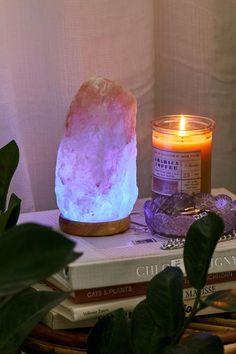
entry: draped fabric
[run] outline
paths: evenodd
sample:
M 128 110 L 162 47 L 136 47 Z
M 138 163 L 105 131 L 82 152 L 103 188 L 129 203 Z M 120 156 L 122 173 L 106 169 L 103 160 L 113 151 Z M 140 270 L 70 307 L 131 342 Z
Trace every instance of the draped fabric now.
M 236 146 L 234 110 L 235 106 L 236 90 L 235 78 L 236 74 L 236 44 L 235 40 L 236 26 L 234 19 L 236 4 L 234 0 L 122 0 L 116 1 L 103 0 L 0 0 L 0 147 L 15 138 L 20 148 L 20 163 L 10 189 L 23 199 L 22 211 L 49 209 L 56 207 L 54 189 L 54 172 L 58 145 L 63 132 L 64 121 L 69 104 L 83 81 L 91 77 L 102 76 L 117 82 L 134 93 L 138 102 L 137 125 L 138 156 L 137 160 L 139 197 L 149 196 L 151 189 L 151 121 L 159 115 L 184 113 L 209 116 L 215 118 L 217 126 L 214 135 L 212 183 L 214 187 L 223 186 L 236 192 L 234 151 Z

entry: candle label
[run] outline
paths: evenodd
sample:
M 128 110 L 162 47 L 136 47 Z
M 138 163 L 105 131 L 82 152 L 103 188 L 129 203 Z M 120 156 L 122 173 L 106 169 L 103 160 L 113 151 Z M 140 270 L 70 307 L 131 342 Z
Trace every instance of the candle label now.
M 166 195 L 171 195 L 178 192 L 187 193 L 196 193 L 200 192 L 201 188 L 201 151 L 187 151 L 181 152 L 169 151 L 158 149 L 153 147 L 152 176 L 152 189 L 154 193 Z

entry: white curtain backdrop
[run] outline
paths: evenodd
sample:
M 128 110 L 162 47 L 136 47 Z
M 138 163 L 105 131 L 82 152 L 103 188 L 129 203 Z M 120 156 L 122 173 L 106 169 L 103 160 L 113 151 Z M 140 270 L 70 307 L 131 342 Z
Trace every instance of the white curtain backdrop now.
M 182 113 L 211 116 L 216 120 L 217 126 L 214 136 L 213 167 L 213 186 L 224 186 L 236 192 L 234 151 L 236 146 L 235 138 L 236 68 L 236 43 L 234 39 L 236 34 L 236 23 L 234 19 L 236 4 L 234 0 L 95 0 L 0 0 L 0 147 L 12 139 L 16 140 L 20 148 L 20 164 L 10 189 L 23 199 L 23 211 L 50 209 L 56 207 L 54 191 L 54 171 L 58 144 L 62 135 L 65 116 L 70 102 L 83 81 L 93 76 L 102 76 L 118 82 L 133 92 L 138 101 L 137 127 L 138 149 L 138 182 L 140 197 L 150 195 L 151 183 L 151 122 L 156 115 Z

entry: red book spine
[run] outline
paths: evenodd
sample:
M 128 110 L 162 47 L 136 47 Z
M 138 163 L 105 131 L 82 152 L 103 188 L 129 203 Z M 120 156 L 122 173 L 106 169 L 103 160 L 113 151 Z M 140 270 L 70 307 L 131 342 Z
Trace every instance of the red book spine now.
M 136 296 L 141 296 L 146 294 L 147 287 L 149 282 L 143 282 L 128 284 L 109 286 L 102 287 L 96 288 L 85 289 L 73 290 L 71 294 L 71 298 L 75 303 L 80 304 L 84 303 L 97 302 L 106 300 L 110 300 L 120 298 L 126 298 Z M 223 272 L 208 274 L 207 282 L 206 285 L 228 282 L 236 280 L 236 271 L 226 271 L 228 272 Z M 59 290 L 59 286 L 55 286 L 50 281 L 46 281 L 47 285 L 54 289 Z M 184 288 L 190 288 L 191 285 L 186 277 L 184 279 Z

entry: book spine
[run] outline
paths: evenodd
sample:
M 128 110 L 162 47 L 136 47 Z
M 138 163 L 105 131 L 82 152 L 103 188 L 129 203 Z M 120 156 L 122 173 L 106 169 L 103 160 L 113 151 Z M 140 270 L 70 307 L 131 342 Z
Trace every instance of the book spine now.
M 58 307 L 58 312 L 62 311 L 62 315 L 72 321 L 85 320 L 85 319 L 96 318 L 103 316 L 119 308 L 123 308 L 127 312 L 131 312 L 137 304 L 145 298 L 145 296 L 134 297 L 116 300 L 111 300 L 102 302 L 98 302 L 89 304 L 82 304 L 77 305 L 72 302 L 68 300 L 63 301 Z M 235 282 L 226 282 L 224 283 L 214 284 L 203 288 L 202 293 L 203 297 L 220 290 L 226 290 L 235 287 Z M 189 300 L 193 300 L 196 295 L 196 289 L 192 288 L 188 288 L 184 290 L 183 296 L 184 302 Z
M 74 302 L 78 304 L 95 302 L 120 298 L 127 298 L 129 297 L 145 295 L 147 290 L 148 282 L 139 282 L 141 283 L 126 284 L 111 286 L 102 287 L 96 288 L 73 290 L 71 297 Z M 230 272 L 224 272 L 208 274 L 207 285 L 215 284 L 224 282 L 235 281 L 236 279 L 236 271 L 232 271 Z M 59 279 L 55 280 L 52 275 L 46 282 L 49 286 L 58 290 L 70 290 L 60 285 Z M 191 285 L 186 277 L 184 279 L 184 288 L 192 287 Z
M 86 328 L 94 326 L 98 319 L 98 318 L 86 320 L 78 321 L 71 321 L 66 318 L 57 312 L 56 308 L 52 310 L 51 310 L 45 315 L 41 321 L 43 323 L 54 330 L 63 329 L 85 328 Z
M 150 281 L 153 276 L 160 272 L 168 266 L 179 266 L 185 274 L 183 256 L 178 257 L 170 251 L 166 251 L 164 255 L 159 255 L 142 258 L 138 258 L 134 257 L 120 261 L 114 262 L 107 262 L 95 264 L 79 265 L 73 267 L 69 267 L 67 271 L 60 272 L 60 274 L 72 289 L 86 289 L 95 287 L 97 288 L 107 285 L 111 286 L 123 284 L 127 284 L 139 282 Z M 234 246 L 226 250 L 216 250 L 213 255 L 209 269 L 209 274 L 230 271 L 236 268 L 236 250 Z

